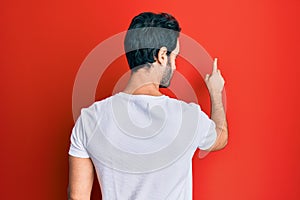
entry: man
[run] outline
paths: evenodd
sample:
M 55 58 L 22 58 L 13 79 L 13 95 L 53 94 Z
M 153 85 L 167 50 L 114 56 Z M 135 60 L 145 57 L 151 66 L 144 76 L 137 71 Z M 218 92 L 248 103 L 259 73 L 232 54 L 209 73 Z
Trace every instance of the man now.
M 180 48 L 178 39 L 180 30 L 177 20 L 169 14 L 164 13 L 156 14 L 148 12 L 136 16 L 132 21 L 124 41 L 127 60 L 131 70 L 131 77 L 126 87 L 123 91 L 101 101 L 93 103 L 90 107 L 82 109 L 79 117 L 72 131 L 69 161 L 69 199 L 80 200 L 90 199 L 90 195 L 93 182 L 95 168 L 100 184 L 103 200 L 163 200 L 167 199 L 174 200 L 192 200 L 192 157 L 197 148 L 206 151 L 215 151 L 226 147 L 228 135 L 226 118 L 222 101 L 222 92 L 224 85 L 224 80 L 217 68 L 217 59 L 214 60 L 212 74 L 206 75 L 205 80 L 211 99 L 211 119 L 201 110 L 200 106 L 194 103 L 188 103 L 165 96 L 159 91 L 159 87 L 168 87 L 174 71 L 176 69 L 175 60 Z

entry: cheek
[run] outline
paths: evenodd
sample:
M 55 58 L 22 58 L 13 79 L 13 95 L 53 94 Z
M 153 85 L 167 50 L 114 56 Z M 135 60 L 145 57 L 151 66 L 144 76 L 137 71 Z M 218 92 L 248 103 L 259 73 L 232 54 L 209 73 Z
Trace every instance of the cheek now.
M 170 58 L 170 65 L 173 71 L 174 70 L 176 69 L 176 57 L 172 55 Z
M 173 59 L 171 62 L 171 66 L 174 71 L 176 68 L 176 59 Z

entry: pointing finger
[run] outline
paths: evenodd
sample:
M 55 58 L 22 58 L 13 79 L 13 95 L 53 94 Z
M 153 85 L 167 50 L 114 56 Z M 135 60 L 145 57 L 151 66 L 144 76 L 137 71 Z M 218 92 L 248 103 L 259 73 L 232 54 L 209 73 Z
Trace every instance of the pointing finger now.
M 215 58 L 213 64 L 213 73 L 217 73 L 217 58 Z

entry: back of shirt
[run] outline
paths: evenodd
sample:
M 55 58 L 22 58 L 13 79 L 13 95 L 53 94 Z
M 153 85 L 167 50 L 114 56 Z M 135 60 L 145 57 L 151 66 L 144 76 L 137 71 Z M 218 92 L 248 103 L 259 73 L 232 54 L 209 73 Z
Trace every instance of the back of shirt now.
M 199 105 L 192 103 L 188 103 L 165 96 L 131 95 L 122 92 L 103 100 L 96 102 L 89 107 L 82 109 L 81 114 L 77 120 L 72 132 L 69 154 L 76 157 L 87 158 L 91 158 L 96 170 L 101 189 L 103 200 L 125 199 L 136 200 L 145 200 L 149 199 L 154 200 L 169 199 L 188 200 L 192 200 L 192 158 L 194 153 L 197 148 L 204 150 L 209 149 L 216 139 L 215 123 L 201 110 Z

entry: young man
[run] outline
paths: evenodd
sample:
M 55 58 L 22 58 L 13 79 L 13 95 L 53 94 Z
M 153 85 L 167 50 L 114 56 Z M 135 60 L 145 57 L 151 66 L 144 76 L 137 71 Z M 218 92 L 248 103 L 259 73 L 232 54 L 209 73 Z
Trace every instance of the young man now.
M 132 21 L 125 38 L 125 47 L 126 55 L 131 71 L 131 77 L 126 87 L 123 91 L 101 101 L 93 103 L 90 107 L 82 109 L 79 117 L 72 131 L 71 140 L 71 146 L 69 152 L 69 199 L 89 200 L 94 176 L 94 166 L 100 183 L 103 200 L 163 200 L 167 199 L 174 200 L 192 200 L 192 157 L 197 148 L 207 151 L 215 151 L 226 147 L 228 135 L 226 118 L 222 101 L 222 92 L 224 85 L 224 80 L 217 68 L 217 59 L 214 60 L 212 74 L 206 75 L 205 80 L 211 99 L 211 119 L 201 110 L 200 106 L 194 103 L 187 103 L 164 95 L 159 91 L 159 87 L 168 87 L 175 69 L 176 69 L 175 60 L 180 48 L 178 39 L 180 30 L 177 20 L 169 14 L 164 13 L 156 14 L 148 12 L 136 16 Z

